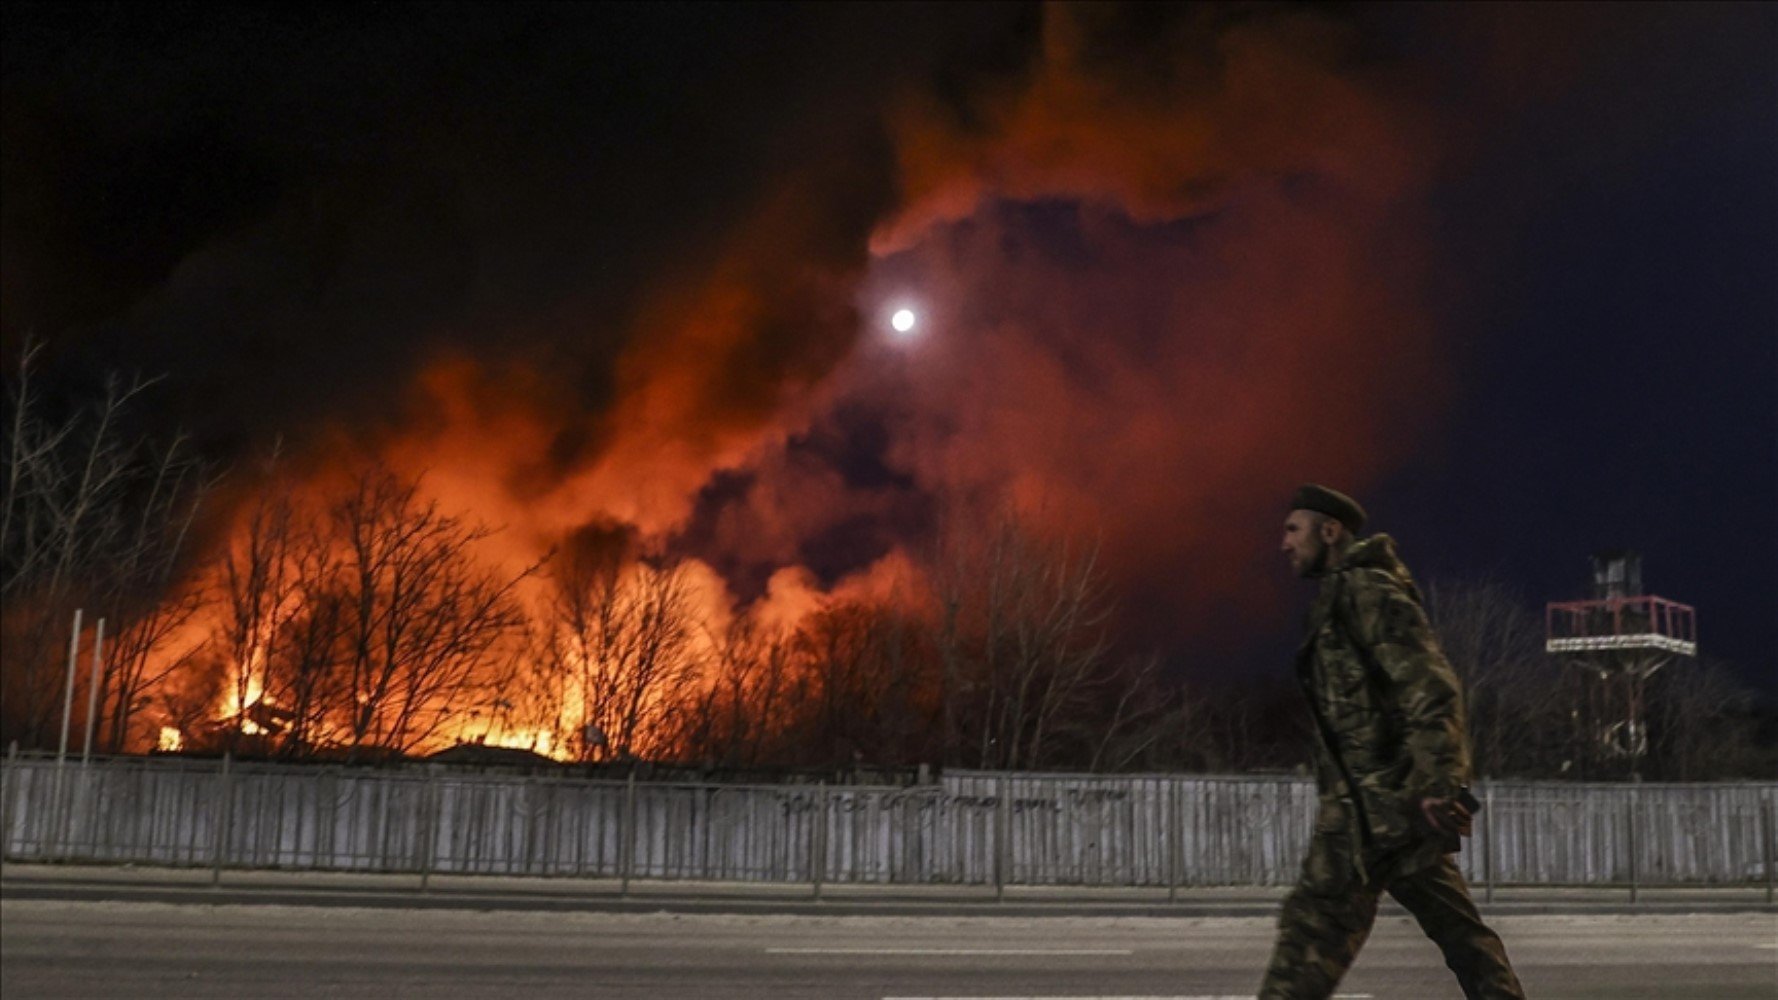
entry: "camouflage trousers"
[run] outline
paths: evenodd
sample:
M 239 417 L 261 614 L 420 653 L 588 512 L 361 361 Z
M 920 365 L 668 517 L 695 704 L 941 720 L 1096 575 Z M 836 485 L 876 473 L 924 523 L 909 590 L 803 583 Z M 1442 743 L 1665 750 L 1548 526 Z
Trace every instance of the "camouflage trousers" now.
M 1435 864 L 1407 874 L 1360 876 L 1354 865 L 1340 865 L 1339 837 L 1317 833 L 1301 878 L 1283 905 L 1275 948 L 1259 993 L 1260 1000 L 1323 1000 L 1331 995 L 1368 936 L 1376 916 L 1380 895 L 1385 890 L 1408 910 L 1439 948 L 1468 1000 L 1524 997 L 1523 990 L 1508 960 L 1501 939 L 1484 924 L 1452 857 L 1443 854 Z M 1389 873 L 1388 859 L 1369 867 L 1372 873 Z

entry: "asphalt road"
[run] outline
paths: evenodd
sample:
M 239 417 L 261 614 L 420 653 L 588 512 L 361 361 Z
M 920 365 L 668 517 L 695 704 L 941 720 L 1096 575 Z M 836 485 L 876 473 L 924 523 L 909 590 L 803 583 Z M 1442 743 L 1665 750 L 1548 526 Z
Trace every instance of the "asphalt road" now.
M 1179 917 L 817 916 L 508 912 L 0 900 L 0 993 L 8 1000 L 38 997 L 326 998 L 666 998 L 1191 997 L 1251 996 L 1270 947 L 1270 919 Z M 1664 998 L 1778 998 L 1778 916 L 1768 913 L 1494 917 L 1531 996 L 1548 1000 Z M 1461 996 L 1436 952 L 1406 917 L 1384 916 L 1339 995 L 1356 1000 L 1434 1000 Z

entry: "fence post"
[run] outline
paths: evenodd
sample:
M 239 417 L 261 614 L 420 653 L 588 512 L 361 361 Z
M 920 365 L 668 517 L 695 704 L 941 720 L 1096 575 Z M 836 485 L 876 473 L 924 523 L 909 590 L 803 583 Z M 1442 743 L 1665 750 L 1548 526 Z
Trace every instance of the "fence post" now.
M 65 694 L 57 756 L 58 773 L 66 757 L 72 708 L 73 695 L 77 666 L 83 609 L 76 609 L 73 618 L 72 629 L 65 686 Z
M 700 865 L 699 878 L 706 880 L 714 879 L 717 868 L 713 863 L 712 841 L 716 803 L 716 789 L 712 786 L 702 786 L 701 790 L 703 807 L 701 821 Z
M 521 780 L 519 796 L 523 804 L 519 811 L 524 820 L 522 841 L 519 846 L 519 874 L 529 876 L 531 872 L 540 811 L 536 805 L 536 778 L 528 773 Z
M 623 825 L 620 831 L 620 894 L 625 896 L 629 894 L 635 844 L 636 817 L 635 812 L 635 768 L 632 762 L 626 782 Z
M 1764 795 L 1764 807 L 1761 811 L 1764 847 L 1764 868 L 1766 884 L 1766 901 L 1768 905 L 1774 903 L 1775 885 L 1778 879 L 1778 860 L 1775 856 L 1775 835 L 1774 827 L 1778 820 L 1778 796 L 1772 788 L 1767 788 Z
M 67 852 L 67 842 L 71 836 L 73 796 L 63 771 L 68 743 L 81 630 L 82 609 L 76 609 L 73 618 L 63 710 L 52 791 L 50 819 L 54 836 L 54 845 L 50 857 L 64 857 Z
M 58 766 L 57 777 L 60 810 L 56 835 L 59 846 L 59 856 L 67 858 L 76 856 L 73 850 L 74 842 L 75 816 L 81 792 L 87 789 L 88 773 L 83 769 L 69 769 L 66 773 Z
M 230 775 L 231 753 L 225 752 L 220 768 L 218 782 L 218 801 L 216 809 L 216 832 L 214 840 L 212 887 L 219 887 L 229 825 L 232 821 Z
M 104 644 L 106 619 L 100 616 L 96 628 L 86 713 L 86 723 L 83 736 L 83 746 L 81 764 L 84 769 L 89 763 L 94 743 L 95 716 L 97 712 L 99 702 L 98 698 L 101 681 L 102 650 Z
M 810 863 L 813 888 L 813 898 L 819 901 L 822 897 L 823 879 L 827 856 L 828 790 L 824 780 L 818 787 L 815 798 L 816 802 L 810 839 Z
M 1485 901 L 1492 904 L 1495 889 L 1494 858 L 1496 837 L 1493 831 L 1494 797 L 1494 784 L 1491 779 L 1484 788 L 1484 803 L 1482 811 L 1480 835 L 1483 852 L 1483 872 L 1485 887 Z
M 1008 775 L 1003 771 L 999 776 L 994 843 L 994 873 L 997 901 L 1003 901 L 1010 866 L 1009 849 L 1010 842 L 1009 831 L 1010 812 L 1009 789 L 1010 784 Z
M 1633 784 L 1629 791 L 1626 809 L 1629 875 L 1630 885 L 1630 902 L 1634 904 L 1638 899 L 1638 860 L 1637 856 L 1638 840 L 1636 835 L 1637 815 L 1637 789 Z
M 1168 903 L 1177 902 L 1180 873 L 1183 830 L 1180 783 L 1176 776 L 1169 779 L 1166 806 L 1166 822 L 1164 826 L 1167 838 L 1166 849 L 1168 892 Z
M 429 883 L 435 859 L 442 813 L 442 796 L 438 790 L 436 771 L 429 768 L 422 798 L 423 813 L 426 823 L 423 840 L 422 870 L 420 888 L 423 893 L 429 891 Z
M 582 793 L 577 796 L 575 808 L 574 859 L 574 878 L 584 878 L 586 870 L 586 849 L 591 816 L 590 802 L 594 796 L 587 794 L 589 787 L 578 783 L 575 787 Z
M 12 827 L 15 811 L 14 802 L 18 795 L 18 789 L 21 783 L 18 765 L 18 742 L 14 740 L 9 743 L 5 768 L 9 778 L 5 792 L 4 801 L 0 803 L 0 869 L 10 855 L 12 836 Z

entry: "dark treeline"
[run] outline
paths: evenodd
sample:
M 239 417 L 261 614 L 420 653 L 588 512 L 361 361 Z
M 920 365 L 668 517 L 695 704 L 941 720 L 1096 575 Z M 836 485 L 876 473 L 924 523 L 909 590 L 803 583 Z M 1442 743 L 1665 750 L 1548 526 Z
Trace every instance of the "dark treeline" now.
M 485 741 L 593 763 L 651 760 L 722 769 L 912 767 L 1229 772 L 1298 770 L 1314 733 L 1286 663 L 1256 679 L 1202 684 L 1156 656 L 1131 655 L 1114 630 L 1117 608 L 1094 546 L 1038 534 L 1005 514 L 953 517 L 904 585 L 879 596 L 819 600 L 789 621 L 756 608 L 730 612 L 707 569 L 646 551 L 625 531 L 582 531 L 537 562 L 497 571 L 500 534 L 427 498 L 423 483 L 371 461 L 323 487 L 256 470 L 247 502 L 213 503 L 218 488 L 181 441 L 163 445 L 131 436 L 130 406 L 146 385 L 115 380 L 90 407 L 58 413 L 32 392 L 29 348 L 7 386 L 3 517 L 4 653 L 0 660 L 0 739 L 39 749 L 58 744 L 72 609 L 108 623 L 91 736 L 99 752 L 139 752 L 176 741 L 184 750 L 296 759 L 381 759 Z M 1490 777 L 1699 779 L 1770 776 L 1775 768 L 1771 719 L 1720 663 L 1676 661 L 1649 679 L 1634 758 L 1607 737 L 1592 674 L 1543 653 L 1543 620 L 1531 604 L 1499 585 L 1449 582 L 1429 587 L 1429 610 L 1467 689 L 1476 771 Z M 81 659 L 71 742 L 82 744 L 91 675 Z M 216 540 L 198 549 L 199 527 L 214 522 Z
M 1428 609 L 1447 654 L 1465 684 L 1473 763 L 1480 776 L 1614 780 L 1637 775 L 1644 779 L 1685 781 L 1738 777 L 1767 779 L 1778 770 L 1778 750 L 1772 741 L 1773 710 L 1736 679 L 1729 665 L 1707 657 L 1670 659 L 1643 682 L 1638 718 L 1629 720 L 1621 699 L 1627 681 L 1621 672 L 1601 678 L 1597 665 L 1545 653 L 1542 609 L 1497 582 L 1435 582 L 1427 588 Z

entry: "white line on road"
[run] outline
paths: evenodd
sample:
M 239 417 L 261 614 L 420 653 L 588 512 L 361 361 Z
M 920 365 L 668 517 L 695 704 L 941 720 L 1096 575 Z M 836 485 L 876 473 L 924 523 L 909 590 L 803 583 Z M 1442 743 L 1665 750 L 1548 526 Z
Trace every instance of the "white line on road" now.
M 984 997 L 980 996 L 884 997 L 883 1000 L 1251 1000 L 1251 994 L 1229 995 L 1217 995 L 1126 996 L 1006 996 Z M 1366 993 L 1334 994 L 1333 1000 L 1374 1000 L 1374 995 Z
M 1129 949 L 994 949 L 972 948 L 870 947 L 847 948 L 839 947 L 771 947 L 764 950 L 769 954 L 839 955 L 885 955 L 1030 956 L 1128 956 L 1134 953 Z

